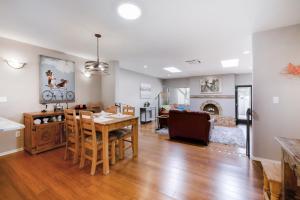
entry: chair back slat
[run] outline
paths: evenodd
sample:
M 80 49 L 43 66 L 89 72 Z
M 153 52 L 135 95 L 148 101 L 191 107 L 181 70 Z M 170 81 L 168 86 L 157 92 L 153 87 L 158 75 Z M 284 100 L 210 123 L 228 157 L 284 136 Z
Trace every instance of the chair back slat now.
M 88 137 L 92 137 L 92 142 L 95 146 L 97 142 L 97 141 L 95 128 L 93 116 L 93 113 L 89 111 L 80 111 L 80 121 L 81 133 L 82 141 L 86 141 L 87 136 Z
M 124 107 L 123 105 L 122 113 L 128 115 L 135 116 L 135 107 L 129 105 L 125 105 Z
M 117 113 L 118 107 L 114 105 L 110 106 L 103 110 L 106 112 L 112 113 L 115 114 Z
M 79 137 L 78 129 L 77 124 L 76 117 L 76 113 L 74 109 L 66 109 L 64 110 L 65 120 L 65 126 L 67 135 L 74 134 L 76 138 Z

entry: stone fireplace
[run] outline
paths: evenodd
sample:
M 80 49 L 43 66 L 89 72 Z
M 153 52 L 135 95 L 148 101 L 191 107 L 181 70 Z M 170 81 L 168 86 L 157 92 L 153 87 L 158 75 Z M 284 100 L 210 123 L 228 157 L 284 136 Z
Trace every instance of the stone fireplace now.
M 201 104 L 200 109 L 201 111 L 205 111 L 210 113 L 212 115 L 222 115 L 222 109 L 221 105 L 217 102 L 213 100 L 209 100 L 205 101 L 205 102 Z

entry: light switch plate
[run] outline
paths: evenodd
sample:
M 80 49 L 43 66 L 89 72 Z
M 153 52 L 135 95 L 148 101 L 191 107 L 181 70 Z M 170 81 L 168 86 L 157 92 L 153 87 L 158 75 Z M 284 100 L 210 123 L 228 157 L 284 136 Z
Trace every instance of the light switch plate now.
M 273 97 L 273 104 L 279 104 L 279 97 L 275 97 L 277 96 Z
M 0 103 L 3 103 L 7 102 L 7 97 L 6 96 L 2 96 L 1 98 L 0 96 Z

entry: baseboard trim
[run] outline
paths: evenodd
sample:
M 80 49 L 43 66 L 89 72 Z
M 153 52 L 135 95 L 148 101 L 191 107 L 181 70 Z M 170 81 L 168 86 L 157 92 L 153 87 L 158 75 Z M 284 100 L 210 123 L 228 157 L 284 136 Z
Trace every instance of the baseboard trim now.
M 19 149 L 15 149 L 3 152 L 0 152 L 0 157 L 3 156 L 18 152 L 22 151 L 25 149 L 23 148 L 17 148 Z
M 281 161 L 269 159 L 259 157 L 251 156 L 251 158 L 250 159 L 254 161 L 260 161 L 258 162 L 266 161 L 278 163 L 279 163 L 280 165 Z

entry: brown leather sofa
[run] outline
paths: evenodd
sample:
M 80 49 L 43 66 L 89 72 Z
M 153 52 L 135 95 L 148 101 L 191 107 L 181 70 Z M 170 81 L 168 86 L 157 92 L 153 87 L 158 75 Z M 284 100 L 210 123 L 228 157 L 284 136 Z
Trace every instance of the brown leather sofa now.
M 184 111 L 170 110 L 169 115 L 169 134 L 171 139 L 178 139 L 182 138 L 195 140 L 204 142 L 205 145 L 208 145 L 209 141 L 210 123 L 210 116 L 208 113 L 202 112 L 194 112 Z

